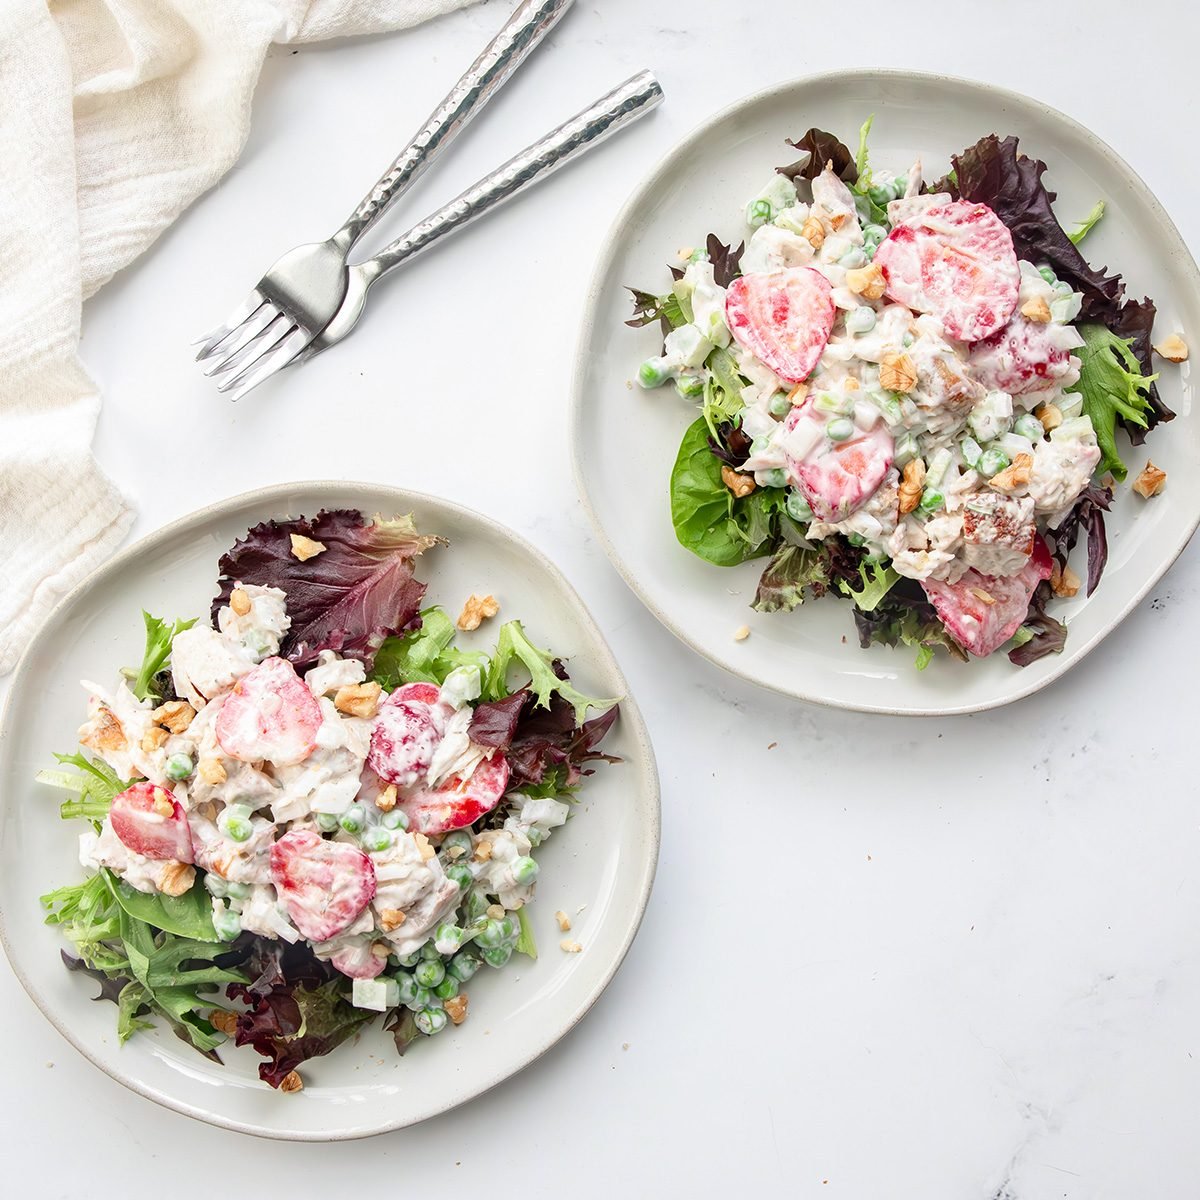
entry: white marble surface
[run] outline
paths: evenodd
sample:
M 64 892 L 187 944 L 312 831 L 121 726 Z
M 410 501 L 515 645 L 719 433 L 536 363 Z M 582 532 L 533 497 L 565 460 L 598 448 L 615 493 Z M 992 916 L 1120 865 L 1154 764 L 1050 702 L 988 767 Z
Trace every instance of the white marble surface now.
M 560 561 L 604 626 L 649 719 L 663 772 L 665 839 L 655 898 L 624 970 L 585 1023 L 536 1066 L 479 1102 L 410 1131 L 353 1145 L 291 1147 L 254 1141 L 189 1122 L 127 1092 L 72 1053 L 4 971 L 0 975 L 5 1050 L 0 1155 L 13 1196 L 239 1195 L 427 1194 L 434 1187 L 539 1197 L 784 1195 L 933 1200 L 1196 1196 L 1198 1172 L 1200 819 L 1193 766 L 1200 554 L 1194 546 L 1110 641 L 1049 692 L 1000 712 L 942 722 L 873 718 L 803 706 L 761 693 L 688 656 L 639 606 L 596 547 L 576 502 L 564 448 L 566 390 L 583 282 L 616 205 L 670 144 L 715 108 L 761 85 L 836 65 L 938 68 L 1028 91 L 1086 122 L 1145 174 L 1193 245 L 1200 237 L 1191 130 L 1198 16 L 1169 2 L 961 4 L 945 30 L 927 18 L 864 14 L 824 35 L 832 11 L 751 0 L 582 0 L 524 74 L 409 201 L 416 216 L 636 68 L 655 68 L 669 99 L 651 120 L 397 280 L 349 344 L 235 409 L 217 399 L 189 364 L 186 342 L 222 314 L 278 251 L 330 229 L 503 17 L 498 0 L 405 35 L 277 55 L 262 78 L 250 148 L 236 171 L 85 311 L 84 356 L 106 392 L 97 453 L 140 506 L 137 534 L 235 490 L 300 477 L 362 477 L 445 493 L 513 525 Z M 737 889 L 713 878 L 723 858 L 740 875 Z

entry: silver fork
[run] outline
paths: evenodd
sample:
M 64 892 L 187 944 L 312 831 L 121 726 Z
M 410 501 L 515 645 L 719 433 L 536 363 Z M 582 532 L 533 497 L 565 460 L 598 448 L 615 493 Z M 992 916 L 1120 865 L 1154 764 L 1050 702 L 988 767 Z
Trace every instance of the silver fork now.
M 290 361 L 337 313 L 347 289 L 346 259 L 354 244 L 446 149 L 455 137 L 489 101 L 565 13 L 574 0 L 525 0 L 341 227 L 327 241 L 299 246 L 278 259 L 226 322 L 196 341 L 200 349 L 196 356 L 206 374 L 220 376 L 219 391 L 236 390 L 235 399 L 247 390 L 242 378 L 269 355 L 278 356 L 285 346 L 292 352 L 282 361 Z

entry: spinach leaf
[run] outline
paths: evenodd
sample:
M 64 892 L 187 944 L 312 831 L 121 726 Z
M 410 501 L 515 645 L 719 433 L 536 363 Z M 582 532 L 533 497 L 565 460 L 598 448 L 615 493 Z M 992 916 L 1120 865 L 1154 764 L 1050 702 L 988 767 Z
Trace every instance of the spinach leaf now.
M 146 893 L 138 891 L 103 868 L 101 874 L 116 901 L 127 915 L 154 928 L 185 938 L 210 943 L 220 941 L 212 925 L 211 899 L 203 884 L 197 881 L 189 891 L 180 896 L 170 896 L 163 893 Z

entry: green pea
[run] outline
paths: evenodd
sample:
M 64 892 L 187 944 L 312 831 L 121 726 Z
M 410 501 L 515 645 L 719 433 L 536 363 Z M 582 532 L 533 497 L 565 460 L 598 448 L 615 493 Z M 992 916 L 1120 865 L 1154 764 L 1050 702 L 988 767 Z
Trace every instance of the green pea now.
M 505 944 L 500 946 L 490 947 L 482 951 L 483 960 L 490 966 L 497 969 L 503 967 L 510 959 L 513 953 L 512 945 Z
M 851 310 L 846 317 L 846 330 L 853 334 L 862 334 L 868 332 L 874 328 L 876 323 L 876 315 L 873 309 L 864 305 Z
M 920 510 L 926 513 L 934 511 L 944 506 L 945 502 L 945 498 L 943 494 L 935 489 L 926 489 L 923 493 L 919 506 Z
M 407 968 L 414 968 L 421 959 L 421 955 L 419 950 L 402 956 L 398 956 L 398 961 L 401 966 Z
M 218 911 L 214 911 L 212 920 L 214 931 L 222 942 L 230 942 L 236 939 L 242 930 L 239 915 L 228 908 L 224 907 Z
M 518 922 L 508 915 L 500 921 L 502 935 L 505 942 L 515 942 L 519 934 L 519 927 Z
M 887 203 L 894 198 L 894 194 L 890 185 L 873 185 L 868 190 L 868 195 L 873 203 L 879 207 L 886 207 Z
M 445 968 L 440 959 L 425 959 L 417 965 L 414 971 L 414 976 L 418 984 L 427 988 L 435 988 L 445 976 Z
M 415 1013 L 414 1021 L 417 1027 L 422 1033 L 431 1036 L 442 1031 L 448 1023 L 448 1018 L 445 1012 L 438 1008 L 426 1007 Z
M 443 923 L 436 928 L 434 939 L 435 946 L 441 955 L 449 955 L 455 953 L 461 946 L 464 936 L 464 931 L 452 923 Z
M 466 891 L 471 885 L 473 881 L 473 875 L 469 867 L 464 864 L 457 863 L 451 865 L 445 869 L 445 876 L 456 884 L 462 891 Z
M 1049 266 L 1044 266 L 1038 269 L 1039 274 L 1047 284 L 1053 286 L 1057 281 L 1055 274 Z
M 213 896 L 219 898 L 225 898 L 228 894 L 228 884 L 222 877 L 213 872 L 206 872 L 204 876 L 204 885 L 207 891 Z
M 464 950 L 456 954 L 450 961 L 447 968 L 447 973 L 461 983 L 469 981 L 482 965 L 480 956 L 471 950 Z
M 475 938 L 478 945 L 485 948 L 494 948 L 502 945 L 506 935 L 505 929 L 501 921 L 489 918 Z
M 682 398 L 691 399 L 698 397 L 704 393 L 704 380 L 696 375 L 687 374 L 679 376 L 676 380 L 676 391 Z
M 339 819 L 337 814 L 330 813 L 318 812 L 315 819 L 318 829 L 323 832 L 330 833 L 336 830 L 339 825 Z
M 866 265 L 867 261 L 867 256 L 861 248 L 857 247 L 850 247 L 838 260 L 838 265 L 848 269 L 859 269 Z
M 349 807 L 340 817 L 339 824 L 346 833 L 356 834 L 361 833 L 365 827 L 366 819 L 365 809 L 360 805 L 355 804 Z
M 772 208 L 770 202 L 766 200 L 760 199 L 752 202 L 747 208 L 747 223 L 753 228 L 757 228 L 769 222 L 772 218 Z
M 763 484 L 766 487 L 780 488 L 787 486 L 787 476 L 785 471 L 780 468 L 773 468 L 762 472 Z
M 811 507 L 801 493 L 794 490 L 788 493 L 786 504 L 786 511 L 795 521 L 810 521 L 814 518 Z
M 185 779 L 191 775 L 194 766 L 192 758 L 188 754 L 179 753 L 171 756 L 167 761 L 165 767 L 165 772 L 170 779 L 178 781 Z
M 253 828 L 249 818 L 250 810 L 242 806 L 234 805 L 228 807 L 221 813 L 217 823 L 222 833 L 231 840 L 239 843 L 247 841 L 253 833 Z
M 397 807 L 384 813 L 381 818 L 381 823 L 387 830 L 407 830 L 409 826 L 409 819 L 406 813 Z
M 666 382 L 671 376 L 670 371 L 666 369 L 662 359 L 650 359 L 642 363 L 638 370 L 638 382 L 643 388 L 650 389 L 657 388 Z
M 1002 450 L 993 447 L 986 450 L 981 455 L 978 468 L 982 474 L 989 478 L 999 473 L 1009 466 L 1011 461 L 1008 455 Z
M 365 849 L 374 852 L 382 852 L 391 846 L 393 839 L 392 832 L 380 825 L 376 825 L 366 830 L 361 841 Z
M 418 985 L 414 986 L 412 999 L 404 1005 L 414 1012 L 429 1006 L 434 998 L 430 989 Z
M 852 533 L 846 536 L 848 541 L 851 545 L 858 547 L 865 545 L 866 540 L 863 535 L 856 533 Z
M 446 974 L 442 981 L 433 988 L 433 992 L 436 997 L 443 1001 L 454 997 L 458 994 L 460 985 L 458 980 L 450 974 Z
M 862 230 L 865 239 L 877 243 L 883 241 L 888 235 L 887 229 L 878 224 L 872 223 L 866 225 Z
M 774 394 L 768 403 L 768 409 L 772 416 L 786 416 L 792 407 L 791 402 L 786 392 L 779 391 Z
M 1014 432 L 1023 437 L 1035 442 L 1041 440 L 1045 431 L 1039 419 L 1032 414 L 1026 413 L 1017 419 L 1014 426 Z
M 440 958 L 440 956 L 433 941 L 429 940 L 420 948 L 420 958 L 428 960 Z
M 521 885 L 531 884 L 537 877 L 539 870 L 537 862 L 531 857 L 522 856 L 515 859 L 512 864 L 511 869 L 514 880 Z
M 853 421 L 843 416 L 829 421 L 826 427 L 826 433 L 832 441 L 839 442 L 847 440 L 854 435 L 855 429 Z
M 399 988 L 399 994 L 398 1005 L 409 1006 L 416 997 L 418 986 L 413 976 L 406 971 L 400 971 L 393 976 Z
M 439 848 L 443 852 L 456 848 L 469 855 L 473 848 L 473 839 L 467 831 L 460 829 L 449 831 L 444 837 Z

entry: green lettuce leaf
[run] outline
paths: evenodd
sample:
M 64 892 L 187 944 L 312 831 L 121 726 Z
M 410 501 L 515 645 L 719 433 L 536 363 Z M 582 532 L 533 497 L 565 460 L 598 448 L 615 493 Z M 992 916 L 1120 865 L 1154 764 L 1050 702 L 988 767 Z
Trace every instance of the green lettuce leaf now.
M 827 591 L 830 581 L 828 557 L 818 547 L 807 545 L 789 545 L 782 546 L 771 558 L 760 579 L 752 607 L 759 612 L 791 611 L 805 601 L 806 594 L 820 596 Z
M 849 582 L 843 579 L 837 581 L 838 588 L 845 595 L 853 599 L 858 609 L 866 613 L 874 612 L 901 578 L 892 567 L 876 559 L 866 558 L 857 566 L 862 585 L 858 590 Z
M 89 758 L 78 752 L 67 755 L 55 754 L 57 761 L 62 765 L 76 767 L 78 773 L 46 770 L 39 772 L 35 778 L 37 782 L 76 794 L 60 804 L 60 815 L 65 819 L 82 817 L 98 823 L 107 815 L 114 797 L 131 786 L 129 781 L 121 780 L 114 770 L 101 760 Z
M 488 656 L 480 652 L 460 650 L 453 645 L 457 632 L 454 623 L 444 609 L 435 606 L 422 611 L 420 627 L 408 633 L 388 638 L 377 653 L 371 678 L 390 691 L 405 683 L 428 682 L 440 686 L 450 672 L 460 666 L 474 665 L 485 671 L 488 664 Z
M 1076 351 L 1081 361 L 1080 380 L 1068 390 L 1081 395 L 1083 411 L 1091 420 L 1102 455 L 1095 473 L 1111 472 L 1115 480 L 1122 481 L 1127 477 L 1127 468 L 1116 448 L 1115 435 L 1118 422 L 1143 429 L 1147 428 L 1152 410 L 1150 390 L 1158 375 L 1144 375 L 1131 340 L 1121 339 L 1105 325 L 1089 322 L 1076 326 L 1086 344 Z
M 906 593 L 895 587 L 872 611 L 865 611 L 855 606 L 854 617 L 861 647 L 865 649 L 876 643 L 894 647 L 903 644 L 916 649 L 916 668 L 923 671 L 932 660 L 938 648 L 942 648 L 959 661 L 968 661 L 968 654 L 953 638 L 924 597 Z
M 526 908 L 522 906 L 517 912 L 520 933 L 515 944 L 515 951 L 532 959 L 536 960 L 538 956 L 535 937 L 532 930 L 532 926 L 527 914 Z
M 143 618 L 145 626 L 145 649 L 142 663 L 130 686 L 138 700 L 162 699 L 164 694 L 162 686 L 156 683 L 156 676 L 168 669 L 172 643 L 177 634 L 195 625 L 196 619 L 177 620 L 169 624 L 143 610 Z
M 686 429 L 670 479 L 670 495 L 672 522 L 680 544 L 700 557 L 719 566 L 731 566 L 770 552 L 778 534 L 786 496 L 783 489 L 757 489 L 746 497 L 735 498 L 721 479 L 721 461 L 712 453 L 707 422 L 702 416 Z
M 1075 230 L 1067 234 L 1069 241 L 1078 246 L 1104 215 L 1106 207 L 1105 200 L 1099 200 Z
M 183 938 L 209 943 L 220 941 L 213 927 L 211 897 L 199 878 L 189 891 L 179 896 L 171 896 L 161 893 L 145 893 L 135 889 L 103 868 L 100 873 L 108 885 L 114 898 L 125 913 L 140 922 Z
M 573 707 L 577 726 L 584 722 L 588 708 L 607 709 L 616 704 L 619 698 L 598 698 L 585 695 L 558 674 L 555 668 L 556 660 L 550 652 L 536 647 L 528 638 L 520 621 L 512 620 L 502 626 L 496 648 L 488 665 L 483 685 L 483 700 L 493 701 L 511 694 L 515 689 L 509 685 L 509 674 L 515 664 L 521 664 L 530 677 L 527 688 L 536 697 L 536 707 L 549 708 L 551 695 L 556 694 Z

